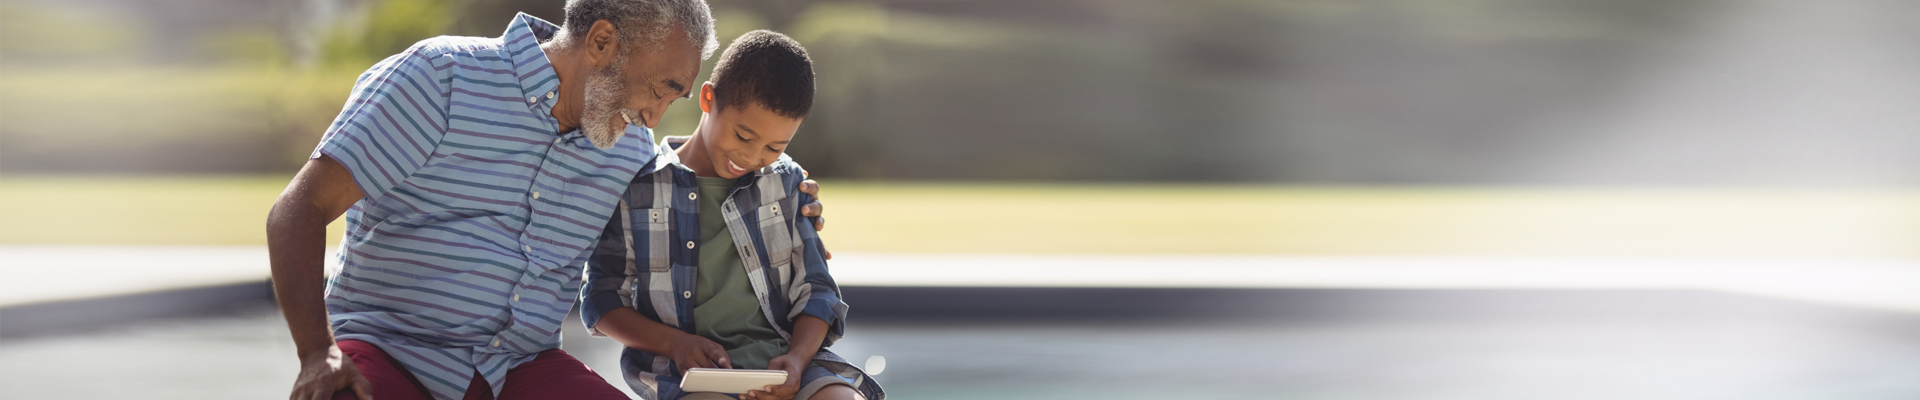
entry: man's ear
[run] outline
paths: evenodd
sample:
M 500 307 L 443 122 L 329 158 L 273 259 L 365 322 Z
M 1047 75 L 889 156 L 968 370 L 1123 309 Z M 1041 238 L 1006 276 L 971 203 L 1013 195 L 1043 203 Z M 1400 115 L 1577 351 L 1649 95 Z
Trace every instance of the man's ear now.
M 699 106 L 703 113 L 712 113 L 715 108 L 714 105 L 714 90 L 715 86 L 713 82 L 709 81 L 702 84 L 698 100 Z
M 604 20 L 597 20 L 590 28 L 585 38 L 585 48 L 594 71 L 606 68 L 615 58 L 620 47 L 618 31 L 611 22 Z

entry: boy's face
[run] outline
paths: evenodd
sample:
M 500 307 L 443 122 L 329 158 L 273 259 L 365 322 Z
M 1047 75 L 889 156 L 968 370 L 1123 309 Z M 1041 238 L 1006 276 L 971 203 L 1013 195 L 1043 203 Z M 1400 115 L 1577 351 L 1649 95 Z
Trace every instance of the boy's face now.
M 780 116 L 753 102 L 745 104 L 722 108 L 714 98 L 713 84 L 709 82 L 701 87 L 700 104 L 709 121 L 701 135 L 713 169 L 723 178 L 736 178 L 769 165 L 784 152 L 803 120 Z

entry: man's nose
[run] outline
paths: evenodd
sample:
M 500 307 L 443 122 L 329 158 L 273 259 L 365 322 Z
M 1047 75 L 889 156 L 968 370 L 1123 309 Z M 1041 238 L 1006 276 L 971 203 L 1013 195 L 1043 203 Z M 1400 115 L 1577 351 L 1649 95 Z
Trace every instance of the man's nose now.
M 665 105 L 663 104 L 646 108 L 639 111 L 644 117 L 644 123 L 648 129 L 652 129 L 657 128 L 664 113 Z

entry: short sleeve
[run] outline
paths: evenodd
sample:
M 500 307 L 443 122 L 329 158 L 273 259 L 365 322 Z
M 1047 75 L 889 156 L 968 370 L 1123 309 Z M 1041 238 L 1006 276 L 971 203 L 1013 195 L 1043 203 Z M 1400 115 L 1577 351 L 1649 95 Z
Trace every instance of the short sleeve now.
M 311 158 L 327 155 L 349 170 L 366 199 L 379 199 L 425 164 L 446 132 L 450 83 L 433 64 L 433 58 L 420 53 L 421 45 L 376 64 L 358 78 L 343 110 L 328 128 Z

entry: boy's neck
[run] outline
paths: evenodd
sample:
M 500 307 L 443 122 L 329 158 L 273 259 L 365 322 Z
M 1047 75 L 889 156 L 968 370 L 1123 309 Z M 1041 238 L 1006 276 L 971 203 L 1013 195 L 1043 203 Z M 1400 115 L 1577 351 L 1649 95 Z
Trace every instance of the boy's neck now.
M 708 120 L 708 115 L 703 113 L 699 124 L 685 144 L 678 148 L 675 152 L 681 163 L 693 170 L 698 177 L 720 177 L 715 170 L 706 150 L 703 132 L 707 130 Z

